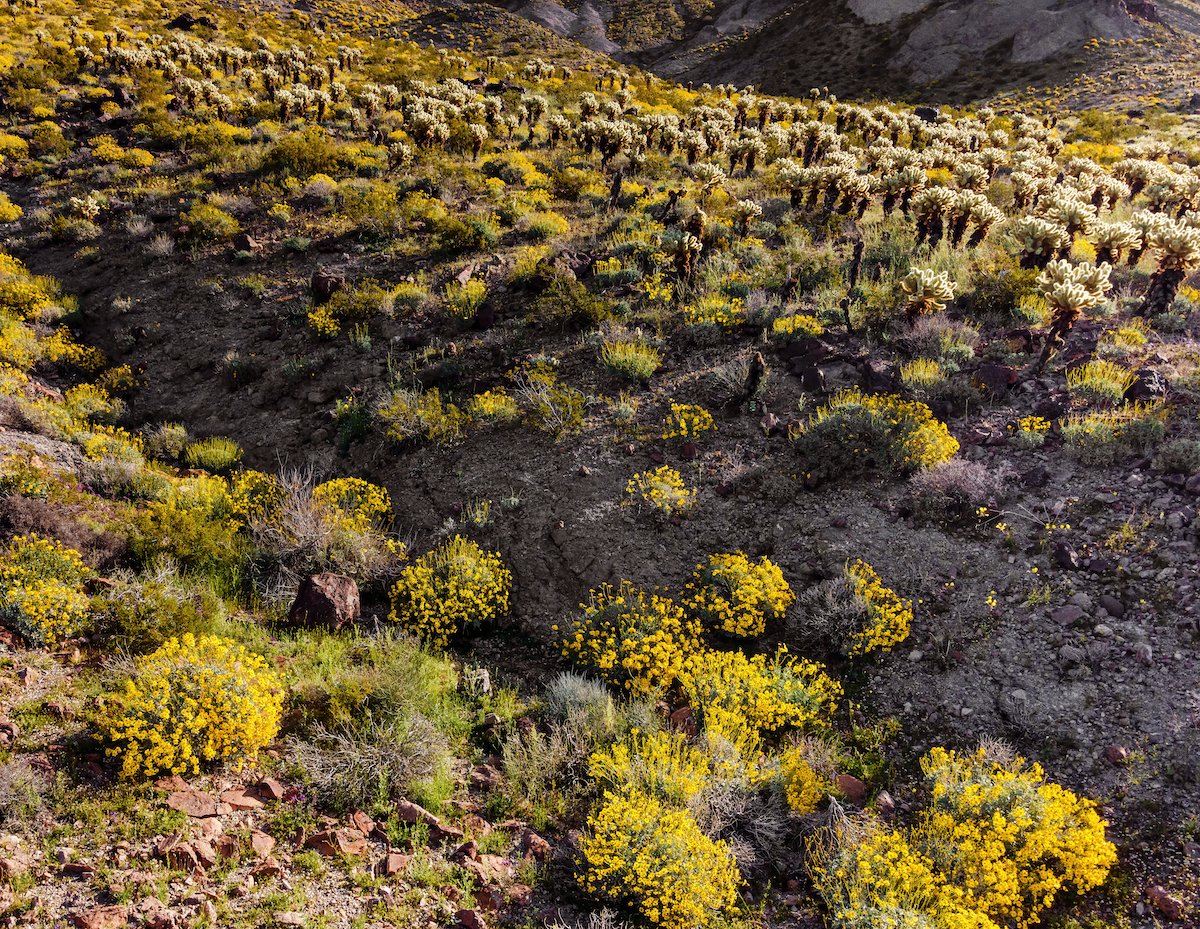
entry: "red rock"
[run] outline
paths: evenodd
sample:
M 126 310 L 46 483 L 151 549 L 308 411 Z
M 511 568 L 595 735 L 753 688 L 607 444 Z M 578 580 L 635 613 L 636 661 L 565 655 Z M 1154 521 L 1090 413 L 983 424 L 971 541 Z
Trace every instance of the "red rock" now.
M 218 811 L 217 803 L 214 798 L 201 792 L 189 789 L 177 791 L 168 797 L 166 803 L 172 809 L 182 812 L 193 818 L 202 818 L 216 815 Z
M 15 745 L 21 731 L 20 726 L 6 716 L 0 715 L 0 747 L 9 748 Z
M 838 774 L 835 779 L 835 787 L 846 799 L 855 804 L 861 803 L 865 799 L 867 792 L 867 785 L 855 776 L 847 774 Z
M 478 837 L 484 837 L 490 834 L 493 830 L 492 824 L 475 813 L 469 813 L 463 819 L 464 827 L 472 834 Z
M 1120 745 L 1110 745 L 1104 749 L 1104 757 L 1111 765 L 1123 765 L 1127 763 L 1129 758 L 1129 753 L 1128 749 Z
M 314 298 L 314 303 L 320 305 L 326 302 L 345 285 L 345 280 L 343 276 L 325 269 L 318 269 L 311 277 L 311 288 Z
M 525 854 L 531 856 L 539 861 L 546 861 L 550 856 L 553 848 L 548 841 L 533 831 L 528 829 L 522 839 L 522 848 Z
M 193 840 L 190 844 L 194 854 L 201 867 L 206 870 L 216 865 L 218 858 L 216 850 L 213 844 L 208 839 L 202 838 L 198 838 Z
M 90 864 L 81 862 L 68 862 L 62 865 L 61 871 L 64 876 L 75 878 L 90 878 L 96 874 L 96 868 Z
M 148 896 L 139 903 L 138 908 L 142 929 L 174 929 L 176 922 L 174 914 L 159 900 L 153 896 Z
M 532 895 L 533 891 L 532 887 L 522 884 L 512 884 L 509 889 L 509 895 L 511 900 L 515 905 L 522 906 L 528 906 L 532 901 Z
M 392 876 L 403 873 L 408 867 L 412 857 L 413 856 L 396 852 L 390 852 L 382 862 L 382 870 L 386 876 Z
M 9 856 L 0 858 L 0 877 L 10 879 L 21 876 L 31 870 L 34 864 L 34 859 L 27 853 L 15 850 Z
M 691 707 L 686 706 L 678 709 L 671 713 L 669 718 L 670 726 L 674 729 L 679 730 L 690 736 L 695 735 L 697 731 L 696 724 L 693 718 L 693 713 Z
M 171 793 L 192 790 L 187 781 L 182 778 L 178 775 L 171 775 L 173 776 L 161 778 L 154 782 L 154 787 Z
M 500 788 L 505 784 L 506 780 L 503 774 L 490 764 L 481 764 L 472 771 L 470 778 L 471 786 L 486 790 L 492 790 Z
M 81 913 L 75 914 L 71 917 L 74 925 L 80 929 L 124 929 L 128 920 L 128 908 L 122 905 L 115 905 L 94 908 Z
M 469 859 L 474 860 L 479 858 L 478 844 L 473 840 L 464 843 L 457 848 L 451 856 L 452 860 L 461 861 Z
M 376 825 L 374 821 L 365 813 L 361 811 L 355 811 L 350 818 L 351 822 L 355 828 L 365 836 L 369 836 L 374 832 Z
M 487 929 L 487 924 L 483 916 L 478 910 L 464 909 L 459 909 L 456 914 L 456 918 L 459 924 L 464 929 Z
M 278 860 L 269 856 L 251 870 L 251 874 L 256 877 L 272 877 L 277 878 L 283 875 L 282 868 Z
M 250 841 L 251 847 L 256 856 L 261 859 L 268 859 L 276 844 L 276 840 L 268 834 L 258 830 L 253 830 L 250 835 Z
M 357 830 L 347 829 L 326 829 L 311 836 L 305 843 L 306 847 L 313 848 L 320 854 L 327 857 L 338 855 L 347 856 L 359 856 L 365 854 L 368 849 L 368 843 Z
M 217 855 L 220 859 L 227 859 L 235 857 L 238 853 L 240 848 L 240 842 L 232 835 L 223 835 L 216 840 L 213 845 Z
M 1153 885 L 1147 889 L 1146 894 L 1151 905 L 1165 916 L 1169 921 L 1180 921 L 1184 918 L 1186 909 L 1181 899 L 1169 893 L 1166 889 L 1159 885 Z
M 396 813 L 401 822 L 409 824 L 423 823 L 431 827 L 440 827 L 440 820 L 435 815 L 419 805 L 411 801 L 402 799 L 395 802 L 394 807 Z
M 273 778 L 266 778 L 254 786 L 253 793 L 259 798 L 265 801 L 279 801 L 284 799 L 286 793 L 279 781 Z
M 308 628 L 321 628 L 335 631 L 343 628 L 357 619 L 360 613 L 360 598 L 357 584 L 351 577 L 327 572 L 307 578 L 302 582 L 289 611 L 288 621 L 290 625 Z
M 234 788 L 220 793 L 220 800 L 229 805 L 234 811 L 245 811 L 259 809 L 264 805 L 262 801 L 252 796 L 247 795 L 245 788 Z
M 190 874 L 199 869 L 199 860 L 191 844 L 183 841 L 180 834 L 176 834 L 163 839 L 158 843 L 157 850 L 158 855 L 165 859 L 170 868 Z
M 492 886 L 485 886 L 476 890 L 474 895 L 477 907 L 481 910 L 493 913 L 498 912 L 504 903 L 504 895 L 501 888 Z

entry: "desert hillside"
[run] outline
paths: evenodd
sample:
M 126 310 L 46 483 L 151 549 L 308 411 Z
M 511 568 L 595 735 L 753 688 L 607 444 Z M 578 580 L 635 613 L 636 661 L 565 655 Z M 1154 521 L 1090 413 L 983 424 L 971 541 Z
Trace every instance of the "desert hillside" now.
M 604 929 L 1139 929 L 1195 925 L 1200 885 L 1200 521 L 1200 123 L 1192 3 L 646 2 L 631 4 L 4 0 L 0 14 L 0 925 L 59 929 L 307 926 Z

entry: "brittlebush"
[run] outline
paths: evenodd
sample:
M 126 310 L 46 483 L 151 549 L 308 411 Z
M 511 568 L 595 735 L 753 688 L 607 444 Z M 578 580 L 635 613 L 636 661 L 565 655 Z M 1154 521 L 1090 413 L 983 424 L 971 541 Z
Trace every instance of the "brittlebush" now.
M 805 815 L 813 812 L 829 790 L 830 785 L 826 784 L 809 763 L 804 753 L 800 748 L 794 746 L 782 752 L 779 758 L 779 770 L 786 800 L 790 809 L 797 814 Z
M 583 869 L 578 878 L 585 891 L 604 901 L 633 908 L 649 923 L 667 929 L 694 929 L 705 926 L 734 907 L 739 879 L 736 861 L 726 843 L 705 837 L 691 813 L 667 806 L 658 799 L 635 790 L 627 795 L 606 794 L 603 804 L 589 817 L 587 833 L 581 843 Z
M 564 640 L 563 655 L 594 671 L 605 681 L 623 687 L 631 693 L 642 696 L 659 693 L 671 686 L 684 668 L 686 659 L 699 648 L 700 627 L 673 601 L 665 596 L 640 590 L 624 580 L 617 588 L 607 585 L 591 592 L 589 603 L 582 605 L 569 636 Z
M 384 488 L 358 478 L 339 478 L 317 485 L 312 492 L 312 501 L 326 512 L 330 519 L 353 531 L 363 531 L 370 528 L 378 528 L 390 520 L 392 507 L 390 496 Z
M 153 653 L 138 660 L 134 675 L 127 680 L 124 691 L 105 700 L 107 713 L 102 726 L 108 745 L 107 754 L 121 758 L 121 775 L 126 778 L 151 777 L 160 774 L 194 775 L 214 763 L 225 763 L 239 769 L 254 759 L 258 750 L 277 735 L 282 709 L 282 692 L 279 679 L 263 659 L 230 640 L 214 636 L 194 636 L 190 633 L 169 640 Z
M 858 656 L 889 649 L 908 638 L 913 618 L 912 602 L 901 598 L 892 590 L 884 585 L 880 577 L 870 565 L 859 559 L 846 566 L 846 576 L 854 595 L 863 605 L 866 619 L 864 625 L 850 634 L 845 651 L 851 656 Z
M 934 747 L 920 762 L 933 794 L 931 806 L 913 832 L 913 844 L 927 854 L 950 885 L 963 889 L 967 905 L 998 923 L 1024 929 L 1037 924 L 1060 891 L 1084 892 L 1102 884 L 1116 859 L 1115 847 L 1105 838 L 1105 824 L 1092 803 L 1053 783 L 1046 782 L 1041 768 L 1019 757 L 997 761 L 982 747 L 971 755 Z
M 683 732 L 673 731 L 642 735 L 634 732 L 629 738 L 593 753 L 588 760 L 588 773 L 604 790 L 619 791 L 635 790 L 676 805 L 685 806 L 709 784 L 713 765 L 707 755 L 689 742 Z
M 31 535 L 14 537 L 0 555 L 0 617 L 13 625 L 29 643 L 36 645 L 54 645 L 80 632 L 87 617 L 90 602 L 82 586 L 90 573 L 79 553 L 56 541 Z
M 390 620 L 398 622 L 415 634 L 439 646 L 446 646 L 451 638 L 464 629 L 493 621 L 507 613 L 510 605 L 512 575 L 497 552 L 485 552 L 476 542 L 456 535 L 434 551 L 422 556 L 404 568 L 390 595 L 391 605 Z
M 688 594 L 683 606 L 708 627 L 733 636 L 748 638 L 762 634 L 768 622 L 781 618 L 796 598 L 778 566 L 764 556 L 755 564 L 742 552 L 713 554 L 696 568 L 692 579 L 687 588 Z

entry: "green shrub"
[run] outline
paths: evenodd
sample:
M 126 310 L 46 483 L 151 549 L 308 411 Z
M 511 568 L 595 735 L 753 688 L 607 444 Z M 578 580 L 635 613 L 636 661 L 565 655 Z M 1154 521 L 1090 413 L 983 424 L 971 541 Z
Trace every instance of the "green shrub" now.
M 214 205 L 199 203 L 181 215 L 181 221 L 187 225 L 190 236 L 201 241 L 218 241 L 228 239 L 237 234 L 241 228 L 240 223 L 232 216 Z
M 278 140 L 268 151 L 262 162 L 262 171 L 266 174 L 282 177 L 291 177 L 306 179 L 319 174 L 332 175 L 336 173 L 338 165 L 338 146 L 321 126 L 308 125 L 300 132 L 289 134 Z
M 184 459 L 189 467 L 202 469 L 214 474 L 226 474 L 233 470 L 241 460 L 242 450 L 234 440 L 224 437 L 214 436 L 198 441 L 189 443 L 184 452 Z

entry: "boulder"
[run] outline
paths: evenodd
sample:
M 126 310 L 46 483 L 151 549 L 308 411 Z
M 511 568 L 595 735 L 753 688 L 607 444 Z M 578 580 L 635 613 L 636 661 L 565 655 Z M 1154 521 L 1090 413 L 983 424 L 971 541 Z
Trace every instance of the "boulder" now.
M 344 276 L 326 269 L 318 269 L 311 277 L 311 289 L 314 301 L 318 305 L 324 304 L 346 284 Z
M 340 630 L 358 618 L 360 611 L 360 597 L 356 582 L 351 577 L 327 572 L 308 578 L 301 584 L 288 615 L 288 625 L 308 628 L 321 628 L 333 631 Z

